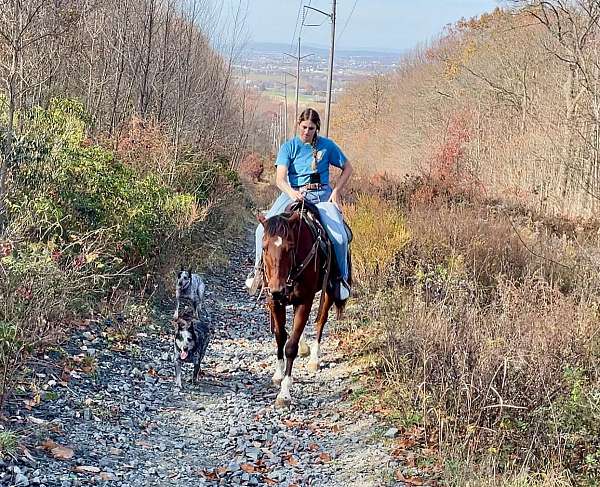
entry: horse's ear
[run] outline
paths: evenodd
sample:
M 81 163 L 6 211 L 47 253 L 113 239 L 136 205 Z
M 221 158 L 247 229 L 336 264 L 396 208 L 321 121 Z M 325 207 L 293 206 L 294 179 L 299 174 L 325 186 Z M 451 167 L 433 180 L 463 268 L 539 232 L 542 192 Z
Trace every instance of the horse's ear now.
M 257 215 L 257 220 L 264 226 L 266 226 L 266 223 L 267 219 L 263 213 L 261 212 L 260 211 Z
M 296 223 L 300 218 L 300 213 L 298 212 L 293 212 L 289 219 L 288 220 L 289 223 Z

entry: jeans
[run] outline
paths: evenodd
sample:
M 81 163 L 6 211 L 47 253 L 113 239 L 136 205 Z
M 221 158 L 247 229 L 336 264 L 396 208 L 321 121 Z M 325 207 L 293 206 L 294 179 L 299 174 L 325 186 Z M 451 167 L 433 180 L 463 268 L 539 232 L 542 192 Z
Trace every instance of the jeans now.
M 341 276 L 347 281 L 348 276 L 347 252 L 348 250 L 348 237 L 343 223 L 343 219 L 341 213 L 333 203 L 327 203 L 332 191 L 329 186 L 325 186 L 322 190 L 314 191 L 307 191 L 304 195 L 306 200 L 316 205 L 319 209 L 321 219 L 331 240 L 338 263 Z M 276 215 L 282 214 L 287 206 L 293 201 L 286 193 L 281 193 L 265 216 L 269 218 Z M 255 242 L 256 246 L 255 263 L 255 269 L 259 269 L 261 264 L 262 250 L 262 240 L 264 233 L 264 228 L 260 223 L 255 232 Z

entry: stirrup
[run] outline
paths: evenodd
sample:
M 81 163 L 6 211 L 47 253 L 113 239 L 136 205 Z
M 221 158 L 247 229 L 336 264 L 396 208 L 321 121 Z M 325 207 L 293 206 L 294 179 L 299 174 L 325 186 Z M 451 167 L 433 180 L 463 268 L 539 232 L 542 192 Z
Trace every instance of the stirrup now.
M 350 296 L 350 290 L 349 286 L 344 279 L 341 279 L 339 285 L 339 297 L 341 301 L 343 301 L 347 300 Z

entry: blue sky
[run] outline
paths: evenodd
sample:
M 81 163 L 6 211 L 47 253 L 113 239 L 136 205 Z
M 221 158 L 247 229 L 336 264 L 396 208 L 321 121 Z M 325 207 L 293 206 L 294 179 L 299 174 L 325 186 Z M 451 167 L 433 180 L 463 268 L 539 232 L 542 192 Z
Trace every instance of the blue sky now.
M 462 18 L 469 18 L 494 9 L 499 4 L 497 0 L 337 0 L 338 7 L 337 38 L 337 48 L 343 49 L 371 48 L 401 51 L 428 40 L 437 35 L 446 25 Z M 241 0 L 242 4 L 247 8 L 246 28 L 249 41 L 260 42 L 279 42 L 291 44 L 294 32 L 300 4 L 310 5 L 321 10 L 330 11 L 332 0 Z M 319 27 L 304 27 L 302 33 L 303 42 L 326 46 L 330 36 L 330 23 L 317 13 L 311 12 L 306 23 L 324 23 Z M 238 4 L 240 0 L 222 0 L 223 9 L 222 14 L 227 15 Z

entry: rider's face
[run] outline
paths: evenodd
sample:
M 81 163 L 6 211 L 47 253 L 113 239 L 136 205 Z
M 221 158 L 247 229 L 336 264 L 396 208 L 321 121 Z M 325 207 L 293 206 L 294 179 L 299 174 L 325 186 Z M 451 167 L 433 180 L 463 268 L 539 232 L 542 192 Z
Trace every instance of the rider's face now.
M 313 122 L 309 121 L 301 121 L 299 124 L 299 135 L 302 141 L 306 143 L 311 143 L 316 133 L 316 126 Z

